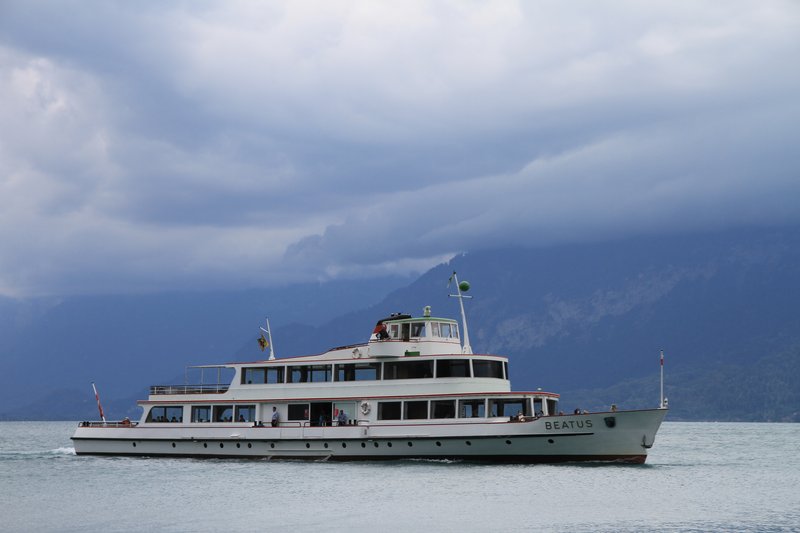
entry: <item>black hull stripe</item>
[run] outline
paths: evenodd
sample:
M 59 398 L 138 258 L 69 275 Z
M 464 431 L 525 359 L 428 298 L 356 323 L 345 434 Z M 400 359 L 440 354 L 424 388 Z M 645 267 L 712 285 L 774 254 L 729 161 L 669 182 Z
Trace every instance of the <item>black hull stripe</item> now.
M 439 456 L 427 455 L 329 455 L 322 456 L 300 455 L 246 455 L 202 454 L 168 454 L 113 452 L 84 452 L 77 455 L 149 457 L 207 459 L 274 460 L 336 461 L 346 462 L 361 461 L 441 460 L 449 460 L 479 463 L 543 464 L 585 462 L 604 463 L 645 464 L 646 455 L 496 455 L 492 454 L 472 455 L 443 455 Z

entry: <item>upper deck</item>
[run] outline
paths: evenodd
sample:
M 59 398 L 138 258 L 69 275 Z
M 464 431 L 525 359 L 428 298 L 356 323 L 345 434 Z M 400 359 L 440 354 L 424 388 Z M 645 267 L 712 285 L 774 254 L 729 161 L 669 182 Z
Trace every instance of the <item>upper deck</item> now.
M 334 348 L 320 354 L 224 365 L 233 375 L 228 385 L 152 386 L 150 392 L 151 400 L 179 400 L 189 394 L 198 401 L 203 397 L 248 400 L 260 398 L 286 399 L 314 397 L 330 397 L 454 394 L 489 392 L 502 393 L 510 391 L 507 358 L 493 355 L 463 354 L 458 324 L 455 320 L 430 316 L 430 308 L 426 307 L 422 317 L 398 314 L 379 320 L 366 343 Z

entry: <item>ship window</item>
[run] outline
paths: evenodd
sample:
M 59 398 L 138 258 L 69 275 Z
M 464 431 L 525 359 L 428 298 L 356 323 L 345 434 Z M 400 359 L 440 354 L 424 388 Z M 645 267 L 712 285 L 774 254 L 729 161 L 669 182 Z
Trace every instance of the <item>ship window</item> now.
M 404 419 L 428 419 L 428 401 L 404 401 Z
M 433 361 L 427 360 L 419 361 L 388 362 L 384 364 L 384 379 L 410 379 L 431 378 L 433 375 Z
M 191 418 L 192 422 L 199 422 L 197 423 L 210 422 L 211 420 L 211 406 L 193 406 L 191 413 L 192 413 Z
M 439 336 L 443 338 L 451 338 L 458 339 L 459 337 L 457 324 L 453 323 L 436 323 L 436 327 L 439 331 Z
M 146 422 L 182 422 L 183 416 L 183 406 L 155 406 L 150 409 Z
M 526 416 L 530 416 L 529 402 L 524 398 L 512 398 L 507 399 L 489 399 L 489 408 L 490 416 L 502 416 L 511 417 L 516 416 L 521 413 Z
M 464 418 L 473 418 L 477 417 L 481 418 L 485 416 L 485 399 L 470 399 L 468 400 L 459 400 L 459 417 Z
M 287 383 L 302 383 L 309 382 L 309 366 L 289 366 L 287 373 Z
M 546 401 L 547 413 L 548 415 L 553 416 L 557 414 L 558 414 L 557 405 L 557 400 L 553 399 L 547 399 Z
M 292 366 L 288 367 L 287 379 L 287 383 L 296 383 L 321 382 L 330 381 L 332 370 L 332 365 L 305 365 L 301 366 Z
M 473 359 L 472 362 L 474 377 L 479 377 L 498 378 L 502 379 L 503 375 L 503 370 L 501 361 L 481 360 Z
M 507 362 L 503 362 L 504 374 L 504 379 L 508 379 L 508 364 Z
M 436 376 L 440 378 L 451 377 L 470 377 L 469 363 L 469 359 L 445 359 L 436 361 Z
M 432 418 L 455 418 L 455 400 L 435 400 L 431 402 L 431 410 Z
M 534 415 L 537 416 L 541 416 L 544 414 L 542 398 L 534 398 Z
M 150 409 L 150 414 L 146 416 L 148 422 L 166 422 L 167 410 L 168 408 L 164 407 L 157 406 Z
M 281 367 L 266 368 L 266 383 L 270 384 L 283 383 L 284 381 L 284 367 L 280 366 Z
M 309 420 L 309 403 L 303 403 L 301 404 L 288 404 L 288 420 L 298 421 L 303 420 Z
M 401 326 L 401 332 L 402 340 L 405 341 L 409 341 L 410 335 L 410 324 L 408 323 L 403 323 Z
M 236 417 L 235 415 L 235 420 L 239 422 L 253 422 L 255 419 L 255 405 L 238 405 L 235 409 Z
M 335 381 L 362 381 L 375 380 L 379 379 L 380 363 L 352 363 L 348 364 L 336 364 Z
M 334 380 L 338 382 L 345 381 L 355 381 L 355 365 L 351 364 L 336 364 L 334 372 Z
M 214 405 L 213 408 L 213 418 L 214 422 L 229 422 L 233 420 L 233 407 L 229 405 Z
M 395 339 L 399 338 L 399 325 L 397 324 L 392 324 L 389 328 L 389 334 L 391 338 Z
M 393 401 L 391 402 L 378 402 L 378 420 L 400 420 L 401 416 L 401 401 Z
M 179 407 L 167 407 L 167 417 L 170 422 L 183 422 L 183 406 Z
M 423 322 L 416 322 L 411 324 L 411 337 L 415 337 L 418 338 L 426 336 L 426 327 L 425 329 L 426 324 Z
M 242 384 L 261 384 L 265 383 L 265 368 L 243 368 L 242 380 Z
M 431 325 L 431 335 L 434 337 L 440 337 L 440 330 L 439 323 L 437 322 L 432 322 Z
M 330 381 L 331 376 L 332 372 L 332 365 L 314 365 L 309 367 L 310 369 L 310 382 L 323 382 Z

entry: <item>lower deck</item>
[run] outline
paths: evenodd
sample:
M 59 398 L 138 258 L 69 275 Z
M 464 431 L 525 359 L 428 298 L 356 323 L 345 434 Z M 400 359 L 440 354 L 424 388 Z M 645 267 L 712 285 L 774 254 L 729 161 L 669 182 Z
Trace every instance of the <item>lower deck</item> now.
M 347 424 L 384 422 L 423 423 L 427 421 L 477 421 L 495 418 L 537 417 L 557 414 L 557 396 L 547 393 L 509 393 L 480 393 L 464 394 L 456 397 L 444 395 L 408 397 L 404 398 L 390 397 L 353 398 L 330 400 L 317 398 L 311 399 L 298 398 L 290 401 L 234 400 L 216 399 L 212 401 L 201 400 L 189 402 L 185 400 L 140 402 L 144 410 L 140 425 L 168 425 L 188 423 L 202 425 L 249 423 L 258 425 L 269 424 L 276 420 L 281 426 L 326 426 Z
M 666 410 L 651 410 L 544 417 L 515 422 L 507 421 L 466 424 L 424 424 L 356 425 L 324 427 L 176 427 L 79 427 L 73 439 L 77 455 L 99 455 L 303 459 L 324 460 L 442 459 L 530 463 L 552 463 L 568 461 L 611 461 L 640 463 L 644 461 Z

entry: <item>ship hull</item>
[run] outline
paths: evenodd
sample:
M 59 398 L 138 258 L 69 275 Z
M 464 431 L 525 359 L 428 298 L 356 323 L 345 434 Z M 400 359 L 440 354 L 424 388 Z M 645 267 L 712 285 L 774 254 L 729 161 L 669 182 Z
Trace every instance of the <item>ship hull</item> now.
M 90 426 L 78 428 L 72 438 L 77 455 L 141 456 L 331 460 L 341 461 L 422 459 L 512 463 L 602 462 L 644 463 L 667 409 L 643 410 L 542 417 L 521 422 L 499 419 L 477 422 L 461 419 L 448 423 L 390 423 L 319 427 L 306 426 L 254 427 L 242 425 L 206 426 L 176 424 L 123 427 Z

